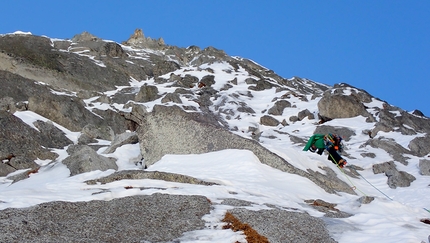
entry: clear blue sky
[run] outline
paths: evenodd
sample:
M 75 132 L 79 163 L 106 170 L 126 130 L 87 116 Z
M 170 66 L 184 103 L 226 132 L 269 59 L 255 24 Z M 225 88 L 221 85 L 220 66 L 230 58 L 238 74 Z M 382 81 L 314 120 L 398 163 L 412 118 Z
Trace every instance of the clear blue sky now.
M 284 78 L 296 76 L 331 85 L 344 82 L 367 91 L 372 95 L 408 111 L 418 109 L 430 117 L 430 107 L 427 99 L 430 88 L 430 0 L 296 0 L 292 1 L 288 0 L 161 0 L 153 1 L 141 0 L 105 1 L 77 0 L 2 0 L 0 4 L 0 34 L 11 33 L 18 30 L 56 38 L 71 38 L 76 34 L 87 31 L 101 38 L 121 42 L 128 39 L 136 28 L 141 28 L 146 36 L 156 39 L 162 37 L 166 44 L 182 47 L 196 45 L 202 48 L 210 46 L 224 50 L 228 55 L 249 58 L 274 71 Z

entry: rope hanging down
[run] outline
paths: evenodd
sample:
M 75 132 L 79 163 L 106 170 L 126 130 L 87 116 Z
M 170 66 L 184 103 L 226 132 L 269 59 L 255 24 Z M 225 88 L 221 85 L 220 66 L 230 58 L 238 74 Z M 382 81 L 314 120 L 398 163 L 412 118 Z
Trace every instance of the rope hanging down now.
M 352 186 L 353 191 L 354 190 L 357 189 L 359 191 L 365 196 L 367 196 L 366 194 L 357 188 L 349 178 L 348 176 L 342 168 L 337 164 L 336 164 L 339 169 L 345 176 Z M 376 187 L 360 174 L 360 173 L 357 172 L 355 173 L 359 174 L 362 179 L 363 179 L 370 185 L 386 197 L 392 201 L 395 201 Z M 430 213 L 430 210 L 426 208 L 422 208 L 429 213 Z M 329 154 L 332 159 L 334 160 L 334 159 L 331 154 Z
M 377 188 L 367 180 L 359 173 L 357 172 L 360 176 L 362 178 L 370 185 L 386 197 L 392 201 L 394 200 L 387 195 Z
M 377 188 L 371 183 L 366 179 L 359 173 L 357 171 L 357 174 L 359 174 L 361 178 L 362 178 L 370 185 L 386 197 L 392 201 L 394 200 Z M 357 188 L 357 190 L 361 192 L 364 196 L 368 196 L 367 195 L 356 187 L 349 178 L 343 169 L 344 168 L 342 168 L 337 164 L 336 164 L 340 171 L 342 171 L 345 176 L 352 185 L 353 185 L 353 189 L 356 188 Z M 333 156 L 330 153 L 330 157 L 334 160 Z
M 346 173 L 344 171 L 339 165 L 339 164 L 336 163 L 337 166 L 341 172 L 344 172 L 342 173 L 346 176 L 345 177 L 349 182 L 352 186 L 351 188 L 354 190 L 357 190 L 365 196 L 367 196 L 364 192 L 357 188 L 354 184 L 350 179 Z M 335 161 L 335 160 L 331 154 L 329 152 L 329 154 L 333 161 Z

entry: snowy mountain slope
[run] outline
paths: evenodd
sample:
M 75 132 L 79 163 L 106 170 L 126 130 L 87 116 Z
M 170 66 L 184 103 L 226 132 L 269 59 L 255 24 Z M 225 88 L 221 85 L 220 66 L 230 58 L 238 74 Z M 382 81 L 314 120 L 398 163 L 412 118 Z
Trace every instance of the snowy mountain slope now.
M 298 169 L 305 171 L 310 170 L 325 174 L 324 167 L 329 167 L 340 179 L 355 189 L 356 195 L 345 193 L 330 194 L 308 179 L 280 171 L 261 163 L 252 151 L 231 149 L 204 154 L 168 155 L 149 167 L 146 171 L 161 171 L 182 174 L 218 184 L 217 186 L 204 186 L 147 179 L 137 180 L 121 180 L 106 184 L 88 185 L 85 181 L 111 175 L 115 170 L 87 172 L 70 177 L 68 168 L 60 162 L 68 156 L 67 148 L 52 150 L 60 156 L 54 160 L 36 160 L 40 167 L 37 173 L 30 174 L 29 178 L 13 183 L 11 178 L 27 170 L 20 170 L 1 178 L 0 209 L 26 207 L 50 201 L 78 201 L 107 200 L 134 195 L 147 195 L 158 193 L 205 196 L 214 203 L 212 212 L 205 217 L 206 229 L 185 233 L 180 242 L 244 242 L 244 236 L 230 231 L 222 230 L 219 226 L 224 213 L 233 207 L 221 204 L 224 199 L 231 198 L 251 202 L 247 209 L 256 210 L 278 208 L 289 211 L 305 212 L 326 222 L 330 234 L 337 242 L 426 242 L 429 226 L 419 221 L 430 216 L 423 208 L 428 208 L 429 183 L 428 177 L 420 174 L 419 163 L 425 156 L 407 154 L 407 163 L 397 162 L 386 150 L 368 145 L 369 135 L 365 132 L 374 129 L 379 119 L 378 115 L 385 102 L 375 98 L 365 105 L 368 112 L 376 117 L 376 122 L 366 122 L 366 117 L 337 118 L 319 125 L 318 112 L 318 103 L 323 96 L 324 91 L 331 90 L 329 86 L 301 78 L 282 79 L 257 63 L 237 57 L 229 57 L 218 52 L 194 54 L 189 60 L 178 60 L 178 56 L 170 54 L 171 50 L 157 50 L 120 45 L 128 56 L 127 63 L 134 66 L 139 61 L 151 62 L 154 56 L 178 63 L 180 68 L 162 75 L 140 79 L 130 77 L 128 84 L 122 83 L 114 89 L 98 91 L 83 100 L 86 109 L 100 117 L 98 110 L 130 113 L 132 103 L 145 106 L 148 112 L 156 105 L 179 106 L 189 112 L 199 111 L 212 113 L 219 117 L 220 125 L 234 133 L 245 138 L 257 140 L 261 145 L 283 158 Z M 344 141 L 348 167 L 341 171 L 324 156 L 302 151 L 305 142 L 321 125 L 338 129 L 345 128 L 354 132 Z M 142 170 L 141 166 L 132 162 L 140 153 L 139 144 L 126 144 L 111 154 L 102 154 L 111 141 L 98 139 L 98 154 L 117 158 L 118 170 Z M 386 174 L 374 174 L 372 165 L 393 161 L 399 171 L 404 171 L 416 178 L 408 187 L 389 188 Z M 344 218 L 330 218 L 304 201 L 317 199 L 336 204 L 337 209 L 352 216 Z M 395 129 L 389 132 L 379 131 L 373 139 L 383 138 L 392 139 L 406 149 L 414 138 L 427 136 L 421 131 L 408 136 Z M 136 96 L 144 86 L 156 86 L 158 98 L 146 102 L 131 100 L 118 103 L 120 95 Z M 277 100 L 287 100 L 291 105 L 282 109 L 281 114 L 272 116 L 280 123 L 274 126 L 262 124 L 261 117 L 267 114 Z M 65 53 L 72 52 L 86 58 L 103 68 L 109 67 L 101 58 L 87 50 L 70 48 L 61 50 Z M 14 112 L 15 116 L 34 128 L 33 121 L 38 120 L 47 121 L 48 119 L 28 110 Z M 68 138 L 77 144 L 82 132 L 72 131 L 53 121 L 54 126 L 65 132 Z M 77 97 L 77 92 L 52 86 L 52 93 Z M 304 110 L 308 110 L 315 118 L 292 119 Z M 361 196 L 375 197 L 371 203 L 365 205 L 359 202 Z M 344 87 L 345 94 L 360 92 L 352 87 Z M 178 94 L 178 99 L 166 98 L 170 94 Z M 195 77 L 195 82 L 188 83 L 187 77 Z M 366 153 L 373 153 L 371 157 L 362 156 Z M 54 43 L 62 40 L 50 39 Z M 200 83 L 209 89 L 199 87 Z M 396 116 L 401 112 L 393 111 Z

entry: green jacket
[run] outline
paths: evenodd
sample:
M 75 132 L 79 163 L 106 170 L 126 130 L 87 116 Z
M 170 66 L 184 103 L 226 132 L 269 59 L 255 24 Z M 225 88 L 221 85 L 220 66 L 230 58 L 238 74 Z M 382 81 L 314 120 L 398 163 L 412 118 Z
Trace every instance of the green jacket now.
M 319 149 L 325 149 L 325 145 L 324 138 L 325 135 L 321 134 L 313 134 L 315 135 L 311 136 L 303 150 L 304 151 L 308 151 L 309 149 L 312 145 L 313 144 Z

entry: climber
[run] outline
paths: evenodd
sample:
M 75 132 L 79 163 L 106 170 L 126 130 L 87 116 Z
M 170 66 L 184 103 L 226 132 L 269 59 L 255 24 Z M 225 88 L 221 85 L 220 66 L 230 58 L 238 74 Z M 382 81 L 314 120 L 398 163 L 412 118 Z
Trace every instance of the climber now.
M 303 151 L 307 151 L 316 152 L 321 156 L 325 148 L 329 152 L 328 159 L 341 168 L 343 168 L 347 164 L 346 160 L 341 157 L 338 152 L 342 152 L 343 147 L 341 142 L 342 138 L 337 135 L 329 133 L 325 135 L 321 134 L 315 134 L 311 136 L 303 150 Z

